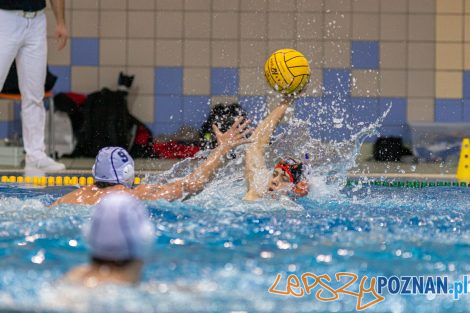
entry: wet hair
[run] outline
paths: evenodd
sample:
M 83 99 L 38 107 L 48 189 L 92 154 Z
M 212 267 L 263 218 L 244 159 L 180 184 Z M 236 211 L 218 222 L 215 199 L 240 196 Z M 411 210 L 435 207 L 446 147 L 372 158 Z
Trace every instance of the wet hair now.
M 282 160 L 274 167 L 284 170 L 289 177 L 291 182 L 295 184 L 299 183 L 302 179 L 303 177 L 303 163 L 292 158 L 288 158 L 283 160 Z
M 93 184 L 97 187 L 101 189 L 114 186 L 119 184 L 116 183 L 113 183 L 97 181 Z
M 105 265 L 119 267 L 124 267 L 130 264 L 134 261 L 136 261 L 136 259 L 116 260 L 107 260 L 95 257 L 91 257 L 91 262 L 96 265 L 99 266 L 107 266 Z

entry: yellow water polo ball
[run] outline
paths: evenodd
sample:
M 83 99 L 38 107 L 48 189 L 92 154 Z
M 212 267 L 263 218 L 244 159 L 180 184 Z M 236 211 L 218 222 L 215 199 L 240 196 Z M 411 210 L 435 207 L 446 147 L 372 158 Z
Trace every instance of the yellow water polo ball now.
M 310 69 L 308 61 L 302 53 L 293 49 L 281 49 L 274 52 L 268 59 L 265 64 L 264 70 L 266 79 L 269 85 L 278 92 L 285 94 L 299 93 L 309 81 L 310 75 Z

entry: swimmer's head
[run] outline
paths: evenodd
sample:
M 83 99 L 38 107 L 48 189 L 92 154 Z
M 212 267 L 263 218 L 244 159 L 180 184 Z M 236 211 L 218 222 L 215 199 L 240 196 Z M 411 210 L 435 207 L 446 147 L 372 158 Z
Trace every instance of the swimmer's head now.
M 272 175 L 268 183 L 268 191 L 272 192 L 277 191 L 286 191 L 291 194 L 298 197 L 302 197 L 308 195 L 308 184 L 303 174 L 303 164 L 299 161 L 292 158 L 289 158 L 282 160 L 276 165 Z
M 125 192 L 115 192 L 107 195 L 97 204 L 92 214 L 91 222 L 84 227 L 84 232 L 90 247 L 92 258 L 112 262 L 120 262 L 136 260 L 141 260 L 154 237 L 154 228 L 150 221 L 145 207 L 142 202 Z
M 131 188 L 134 180 L 134 161 L 125 149 L 118 147 L 105 147 L 99 151 L 94 165 L 92 171 L 95 182 L 100 182 L 114 184 L 121 184 Z

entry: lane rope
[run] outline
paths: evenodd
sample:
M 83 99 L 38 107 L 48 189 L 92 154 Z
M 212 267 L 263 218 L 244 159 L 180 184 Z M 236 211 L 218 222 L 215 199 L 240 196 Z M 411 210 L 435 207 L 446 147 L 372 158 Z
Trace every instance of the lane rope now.
M 89 176 L 25 176 L 7 176 L 5 175 L 0 177 L 0 182 L 3 183 L 31 184 L 37 186 L 82 186 L 93 185 L 94 181 L 93 177 Z M 137 185 L 141 184 L 141 177 L 134 177 L 134 185 Z

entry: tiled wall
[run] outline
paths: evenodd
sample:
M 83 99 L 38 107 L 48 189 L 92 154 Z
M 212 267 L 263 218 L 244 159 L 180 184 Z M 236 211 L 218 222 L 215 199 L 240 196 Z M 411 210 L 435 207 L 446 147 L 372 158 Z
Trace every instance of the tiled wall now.
M 106 86 L 114 88 L 119 70 L 136 75 L 135 87 L 130 98 L 130 110 L 151 127 L 155 134 L 172 133 L 185 124 L 198 128 L 208 112 L 210 101 L 238 100 L 251 112 L 263 110 L 265 102 L 270 102 L 269 90 L 263 78 L 263 65 L 270 53 L 280 48 L 293 47 L 304 53 L 311 62 L 312 78 L 304 98 L 297 103 L 296 114 L 301 117 L 318 117 L 327 121 L 339 113 L 352 125 L 371 122 L 384 111 L 389 102 L 393 107 L 381 130 L 382 134 L 408 136 L 407 123 L 422 122 L 451 122 L 470 121 L 470 0 L 100 0 L 68 0 L 67 5 L 67 19 L 72 39 L 65 51 L 57 52 L 54 47 L 52 14 L 49 9 L 49 62 L 51 70 L 60 77 L 55 91 L 91 92 Z M 314 133 L 325 139 L 343 138 L 348 135 L 348 128 L 330 130 L 332 125 L 312 120 Z M 9 121 L 13 114 L 1 112 L 0 119 Z

